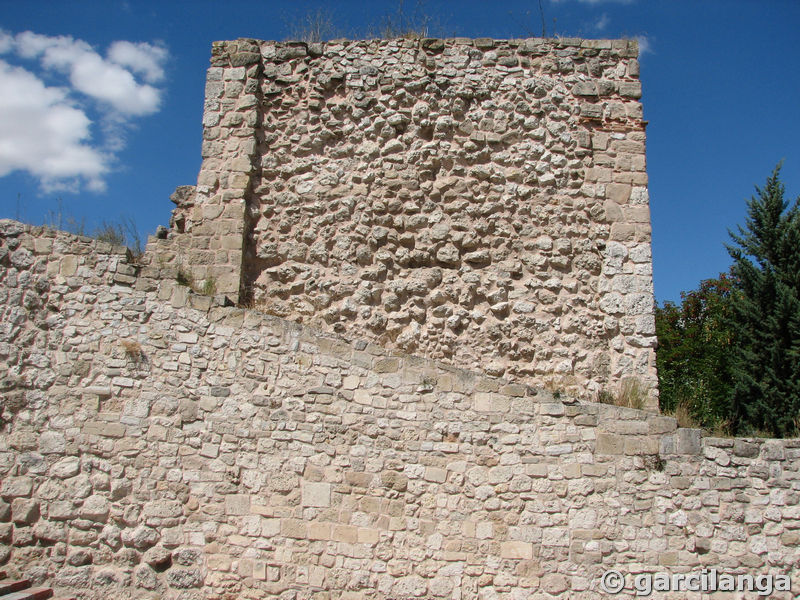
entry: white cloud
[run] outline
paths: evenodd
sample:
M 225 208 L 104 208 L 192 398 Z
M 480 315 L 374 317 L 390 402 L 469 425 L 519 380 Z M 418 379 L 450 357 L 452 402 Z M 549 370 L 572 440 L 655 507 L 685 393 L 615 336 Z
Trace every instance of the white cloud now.
M 91 121 L 83 111 L 75 107 L 68 98 L 68 89 L 48 87 L 37 77 L 24 69 L 12 66 L 0 59 L 0 89 L 5 90 L 0 96 L 0 177 L 16 170 L 24 170 L 40 178 L 44 190 L 74 187 L 76 180 L 84 180 L 91 189 L 104 189 L 103 178 L 109 170 L 109 157 L 89 145 Z
M 90 45 L 81 40 L 76 40 L 68 36 L 50 37 L 29 32 L 25 32 L 16 36 L 15 40 L 18 53 L 25 58 L 40 58 L 44 67 L 57 70 L 69 75 L 72 86 L 78 91 L 104 103 L 114 110 L 129 115 L 147 115 L 157 111 L 160 103 L 160 91 L 148 84 L 139 84 L 131 72 L 112 58 L 105 59 L 95 52 Z M 136 72 L 143 66 L 151 73 L 159 67 L 155 61 L 156 54 L 142 48 L 158 50 L 158 47 L 147 44 L 135 46 L 126 42 L 131 48 L 123 47 L 115 51 L 130 62 L 138 62 Z M 148 57 L 145 62 L 141 57 Z
M 641 56 L 647 53 L 652 53 L 654 52 L 652 43 L 649 37 L 642 35 L 640 35 L 635 37 L 638 43 L 639 49 L 639 55 Z
M 9 61 L 20 62 L 36 60 L 42 69 L 50 73 L 46 81 L 32 69 L 0 60 L 0 149 L 0 177 L 16 170 L 24 170 L 39 178 L 44 190 L 68 188 L 77 190 L 84 185 L 93 190 L 103 190 L 105 176 L 110 172 L 116 153 L 124 147 L 126 132 L 133 118 L 155 113 L 160 107 L 162 91 L 153 85 L 164 78 L 163 65 L 167 58 L 167 49 L 158 45 L 120 41 L 112 43 L 104 59 L 89 43 L 66 36 L 51 37 L 26 31 L 13 37 L 0 29 L 0 53 Z M 53 75 L 64 79 L 60 86 L 50 84 Z
M 0 29 L 0 54 L 3 54 L 11 50 L 13 46 L 13 38 L 8 34 Z
M 112 44 L 108 52 L 109 59 L 118 65 L 130 68 L 133 72 L 141 74 L 148 83 L 157 83 L 163 79 L 164 73 L 162 65 L 168 55 L 165 47 L 143 43 L 134 44 L 126 41 L 117 41 Z
M 593 25 L 594 30 L 600 32 L 606 29 L 610 22 L 608 15 L 604 13 Z

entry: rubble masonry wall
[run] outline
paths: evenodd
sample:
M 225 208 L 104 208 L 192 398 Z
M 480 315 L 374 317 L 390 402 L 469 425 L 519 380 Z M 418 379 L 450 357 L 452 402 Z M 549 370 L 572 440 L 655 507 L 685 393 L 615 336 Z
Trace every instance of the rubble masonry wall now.
M 617 40 L 501 40 L 460 38 L 345 41 L 310 45 L 243 40 L 215 43 L 206 86 L 203 161 L 196 188 L 180 196 L 170 239 L 155 243 L 162 261 L 151 260 L 154 270 L 182 265 L 198 281 L 212 280 L 217 290 L 235 301 L 325 331 L 373 340 L 384 347 L 591 398 L 603 391 L 616 393 L 627 377 L 649 390 L 648 408 L 656 411 L 655 336 L 645 142 L 636 41 Z
M 350 340 L 254 310 L 223 306 L 170 280 L 148 281 L 123 250 L 86 238 L 0 220 L 0 368 L 3 400 L 0 436 L 0 561 L 11 576 L 23 574 L 55 584 L 58 592 L 86 599 L 217 599 L 278 597 L 283 599 L 494 598 L 599 598 L 599 574 L 613 567 L 625 573 L 697 571 L 705 566 L 725 573 L 786 574 L 800 590 L 796 566 L 800 539 L 800 440 L 702 438 L 700 430 L 679 429 L 672 418 L 572 398 L 389 349 L 366 339 Z

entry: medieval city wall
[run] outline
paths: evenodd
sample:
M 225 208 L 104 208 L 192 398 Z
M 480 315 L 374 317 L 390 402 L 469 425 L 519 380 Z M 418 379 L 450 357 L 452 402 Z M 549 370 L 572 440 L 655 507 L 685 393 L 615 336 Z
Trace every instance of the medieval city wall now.
M 457 39 L 344 41 L 309 45 L 245 40 L 215 43 L 206 88 L 202 168 L 196 186 L 177 193 L 172 233 L 157 245 L 163 264 L 150 263 L 157 273 L 181 263 L 199 281 L 209 280 L 230 299 L 321 330 L 372 340 L 385 347 L 533 384 L 545 384 L 593 399 L 602 391 L 614 394 L 628 377 L 649 390 L 648 408 L 657 409 L 649 205 L 637 46 L 634 41 Z
M 77 598 L 198 599 L 599 598 L 599 575 L 612 567 L 624 573 L 687 573 L 707 568 L 723 573 L 784 574 L 800 589 L 796 567 L 800 540 L 800 441 L 704 438 L 699 430 L 677 428 L 673 418 L 573 398 L 388 349 L 368 340 L 350 340 L 254 310 L 225 306 L 170 279 L 153 281 L 118 248 L 85 238 L 0 220 L 0 366 L 3 400 L 0 439 L 0 561 L 6 571 L 45 580 Z M 653 598 L 686 598 L 686 592 Z

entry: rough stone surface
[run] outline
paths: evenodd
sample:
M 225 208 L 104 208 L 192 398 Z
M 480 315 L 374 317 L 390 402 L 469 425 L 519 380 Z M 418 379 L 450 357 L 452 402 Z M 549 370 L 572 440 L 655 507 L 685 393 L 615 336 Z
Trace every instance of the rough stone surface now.
M 598 48 L 594 41 L 534 40 L 394 40 L 328 42 L 312 51 L 287 43 L 248 41 L 248 52 L 240 52 L 242 41 L 216 43 L 206 89 L 203 162 L 196 187 L 180 187 L 172 197 L 177 206 L 168 240 L 151 239 L 144 274 L 154 278 L 181 269 L 201 287 L 211 281 L 218 292 L 272 314 L 353 339 L 366 337 L 385 347 L 465 367 L 480 369 L 592 399 L 603 389 L 614 393 L 625 377 L 637 377 L 649 390 L 648 408 L 656 410 L 655 337 L 645 145 L 635 41 Z

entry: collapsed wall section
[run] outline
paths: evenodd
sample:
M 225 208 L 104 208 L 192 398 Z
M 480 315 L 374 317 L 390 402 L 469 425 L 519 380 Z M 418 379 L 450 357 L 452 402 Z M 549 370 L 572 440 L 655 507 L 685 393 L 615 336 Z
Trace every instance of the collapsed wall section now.
M 272 314 L 346 336 L 366 337 L 386 346 L 502 376 L 543 383 L 593 398 L 602 388 L 614 392 L 624 378 L 635 378 L 650 389 L 649 408 L 656 408 L 655 342 L 645 144 L 635 41 L 449 39 L 398 39 L 310 44 L 240 41 L 216 43 L 208 75 L 202 167 L 195 193 L 181 200 L 173 223 L 184 246 L 184 260 L 197 279 L 212 277 L 222 292 Z
M 0 558 L 10 575 L 23 574 L 54 583 L 62 593 L 88 599 L 187 600 L 235 598 L 344 599 L 520 597 L 590 599 L 600 597 L 599 576 L 609 568 L 629 574 L 697 572 L 705 567 L 722 573 L 783 574 L 800 590 L 796 562 L 800 539 L 800 440 L 704 439 L 698 430 L 678 429 L 674 419 L 601 404 L 580 402 L 422 358 L 395 354 L 367 341 L 352 342 L 252 310 L 211 306 L 209 299 L 166 280 L 159 291 L 145 291 L 123 251 L 91 240 L 0 221 L 0 357 L 5 397 L 0 445 Z

